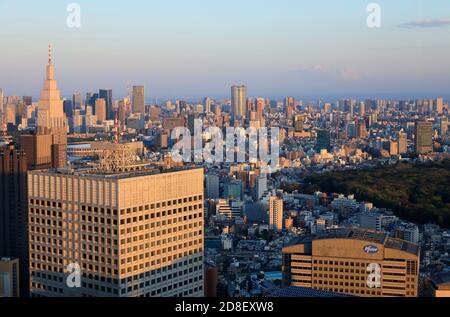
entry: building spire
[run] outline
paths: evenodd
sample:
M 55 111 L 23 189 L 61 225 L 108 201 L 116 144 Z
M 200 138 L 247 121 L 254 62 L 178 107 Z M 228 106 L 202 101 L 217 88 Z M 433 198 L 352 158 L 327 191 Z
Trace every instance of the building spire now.
M 52 62 L 52 47 L 50 43 L 48 46 L 48 64 L 51 64 Z

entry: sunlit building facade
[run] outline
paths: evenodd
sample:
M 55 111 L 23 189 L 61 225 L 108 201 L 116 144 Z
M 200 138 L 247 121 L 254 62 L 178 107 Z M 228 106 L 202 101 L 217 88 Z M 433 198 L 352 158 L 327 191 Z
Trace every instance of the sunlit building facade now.
M 28 181 L 31 294 L 35 296 L 134 297 L 152 297 L 203 296 L 203 169 L 183 169 L 175 171 L 148 170 L 139 172 L 103 174 L 94 171 L 59 173 L 53 170 L 29 172 Z M 80 287 L 70 288 L 67 283 L 71 264 L 79 265 L 82 277 Z

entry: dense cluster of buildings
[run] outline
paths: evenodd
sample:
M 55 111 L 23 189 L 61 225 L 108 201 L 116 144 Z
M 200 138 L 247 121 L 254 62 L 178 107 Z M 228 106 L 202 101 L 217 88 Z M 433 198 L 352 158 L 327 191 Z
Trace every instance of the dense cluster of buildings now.
M 0 89 L 0 296 L 185 296 L 266 296 L 301 293 L 297 288 L 314 290 L 318 294 L 345 294 L 355 296 L 395 296 L 444 295 L 448 287 L 450 233 L 433 225 L 421 226 L 403 221 L 389 211 L 338 193 L 316 193 L 311 196 L 298 191 L 286 192 L 281 188 L 314 173 L 337 169 L 369 168 L 384 163 L 447 159 L 450 153 L 448 134 L 449 105 L 440 97 L 434 100 L 341 100 L 334 102 L 301 101 L 291 97 L 278 101 L 262 98 L 248 98 L 245 85 L 232 86 L 230 99 L 214 100 L 208 97 L 199 102 L 179 100 L 147 105 L 144 86 L 133 86 L 125 98 L 115 100 L 111 89 L 100 89 L 98 93 L 76 94 L 63 100 L 57 87 L 50 51 L 44 84 L 37 104 L 29 97 L 6 96 Z M 239 162 L 180 162 L 173 159 L 171 149 L 180 138 L 172 138 L 174 129 L 185 126 L 194 136 L 197 132 L 195 124 L 200 121 L 204 127 L 229 128 L 279 128 L 279 159 L 276 170 L 268 170 L 262 160 Z M 202 145 L 212 139 L 210 131 L 203 129 L 199 132 Z M 80 285 L 68 284 L 68 277 L 80 271 Z

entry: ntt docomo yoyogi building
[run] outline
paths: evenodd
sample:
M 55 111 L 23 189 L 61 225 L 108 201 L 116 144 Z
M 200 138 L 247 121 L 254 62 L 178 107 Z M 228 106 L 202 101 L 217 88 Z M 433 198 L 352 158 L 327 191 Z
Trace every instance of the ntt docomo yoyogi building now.
M 298 239 L 283 249 L 283 286 L 295 286 L 365 297 L 418 297 L 418 289 L 420 251 L 419 246 L 405 241 L 389 237 L 384 233 L 358 229 L 341 228 L 324 232 L 317 235 Z

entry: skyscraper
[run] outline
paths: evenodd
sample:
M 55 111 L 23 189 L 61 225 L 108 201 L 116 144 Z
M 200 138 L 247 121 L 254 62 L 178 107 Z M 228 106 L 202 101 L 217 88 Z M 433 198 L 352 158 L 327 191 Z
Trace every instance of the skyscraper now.
M 96 99 L 95 104 L 95 112 L 97 116 L 97 120 L 98 122 L 102 122 L 106 120 L 106 101 L 102 98 L 98 98 L 100 99 Z
M 363 119 L 359 119 L 356 124 L 356 137 L 361 138 L 366 138 L 368 133 L 367 134 L 366 121 Z
M 80 93 L 74 93 L 72 97 L 72 102 L 74 110 L 75 109 L 82 109 L 83 104 L 82 97 Z
M 51 151 L 52 157 L 52 166 L 57 168 L 66 166 L 67 131 L 66 122 L 66 117 L 63 110 L 63 102 L 60 96 L 60 92 L 57 87 L 57 83 L 54 77 L 54 67 L 52 61 L 51 47 L 49 46 L 48 64 L 46 68 L 46 77 L 44 81 L 44 86 L 41 92 L 38 108 L 37 131 L 37 135 L 45 135 L 50 134 L 52 137 Z
M 27 188 L 27 161 L 26 154 L 21 150 L 16 150 L 12 144 L 0 146 L 0 257 L 7 257 L 18 258 L 20 277 L 20 291 L 23 296 L 27 296 L 29 287 L 28 268 L 29 257 L 28 256 L 28 225 Z
M 145 90 L 144 86 L 133 86 L 132 97 L 132 112 L 135 113 L 145 114 Z
M 330 131 L 326 130 L 318 130 L 317 133 L 316 152 L 320 153 L 321 151 L 325 149 L 329 152 L 331 152 L 331 136 Z
M 0 89 L 0 113 L 4 112 L 4 107 L 3 109 L 4 103 L 4 93 L 2 89 Z
M 366 113 L 366 107 L 365 102 L 360 102 L 359 105 L 359 113 L 361 117 L 364 117 Z
M 447 140 L 448 124 L 448 118 L 446 117 L 442 117 L 440 120 L 440 128 L 441 136 L 442 140 L 446 141 Z
M 94 169 L 96 170 L 61 173 L 52 170 L 29 172 L 30 253 L 31 293 L 37 296 L 66 296 L 148 297 L 203 296 L 203 239 L 204 214 L 203 207 L 203 169 L 167 170 L 162 172 L 158 169 L 143 169 L 132 172 Z M 66 283 L 67 269 L 70 264 L 79 266 L 82 273 L 81 288 L 69 288 Z M 60 242 L 49 244 L 45 241 L 56 241 Z M 43 227 L 43 222 L 51 224 Z
M 206 175 L 206 181 L 205 179 L 206 187 L 206 195 L 208 199 L 218 199 L 220 198 L 219 193 L 219 176 L 211 173 Z
M 63 110 L 67 118 L 72 118 L 73 116 L 73 107 L 72 100 L 64 100 L 63 103 Z
M 400 155 L 403 154 L 407 153 L 408 148 L 407 147 L 407 133 L 400 131 L 398 134 L 398 150 Z
M 231 96 L 232 114 L 235 119 L 239 119 L 245 117 L 246 95 L 246 87 L 242 85 L 238 86 L 235 85 L 231 87 Z
M 264 174 L 262 175 L 261 175 L 256 178 L 255 189 L 255 197 L 254 195 L 255 200 L 260 200 L 267 191 L 267 176 L 268 175 Z
M 4 93 L 2 89 L 0 89 L 0 135 L 1 135 L 7 131 L 6 114 L 6 112 L 4 104 Z
M 302 132 L 304 130 L 304 126 L 305 118 L 303 115 L 296 115 L 294 118 L 294 126 L 295 132 Z
M 435 109 L 438 114 L 442 114 L 443 112 L 443 105 L 444 107 L 443 97 L 438 97 L 436 101 L 436 105 Z
M 110 89 L 100 89 L 99 92 L 98 98 L 101 98 L 105 100 L 106 106 L 106 111 L 107 119 L 110 120 L 114 120 L 115 116 L 115 113 L 112 107 L 112 90 Z
M 207 97 L 205 97 L 203 101 L 204 108 L 206 113 L 210 113 L 211 112 L 211 108 L 212 102 L 211 98 Z
M 433 151 L 433 144 L 432 139 L 433 135 L 432 122 L 422 121 L 420 122 L 416 122 L 415 127 L 416 131 L 415 138 L 415 149 L 417 153 L 421 154 L 425 154 Z
M 280 198 L 275 196 L 271 196 L 269 199 L 269 225 L 270 229 L 277 231 L 282 231 L 283 229 L 283 200 Z
M 264 114 L 265 102 L 264 98 L 257 98 L 256 100 L 256 104 L 257 120 L 259 121 L 263 121 L 264 117 Z

